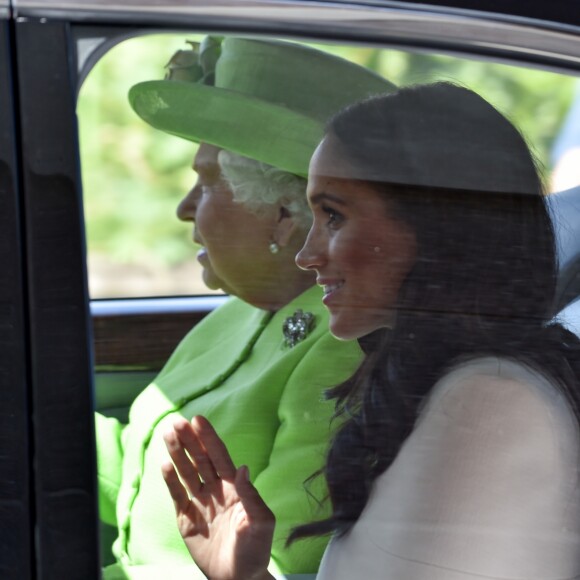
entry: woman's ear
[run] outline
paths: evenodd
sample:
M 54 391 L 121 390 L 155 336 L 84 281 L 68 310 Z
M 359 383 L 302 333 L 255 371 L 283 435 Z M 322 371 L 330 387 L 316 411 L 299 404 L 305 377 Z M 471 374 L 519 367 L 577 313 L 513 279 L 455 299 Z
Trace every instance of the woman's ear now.
M 294 232 L 298 226 L 295 220 L 287 209 L 282 206 L 279 209 L 278 217 L 274 233 L 274 241 L 281 247 L 287 246 L 292 238 Z

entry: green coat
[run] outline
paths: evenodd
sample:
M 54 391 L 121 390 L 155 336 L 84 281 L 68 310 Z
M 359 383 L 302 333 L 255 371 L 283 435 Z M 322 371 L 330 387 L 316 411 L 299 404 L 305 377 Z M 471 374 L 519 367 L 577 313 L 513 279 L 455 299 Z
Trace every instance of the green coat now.
M 138 579 L 205 578 L 193 563 L 177 531 L 173 506 L 160 472 L 160 465 L 168 457 L 162 438 L 177 413 L 189 418 L 200 413 L 211 421 L 226 444 L 236 465 L 246 464 L 257 488 L 276 516 L 277 524 L 272 556 L 272 571 L 286 573 L 309 573 L 316 571 L 327 540 L 305 540 L 285 549 L 284 541 L 292 526 L 326 515 L 305 491 L 303 482 L 322 465 L 331 430 L 329 424 L 334 404 L 323 401 L 323 390 L 350 377 L 363 356 L 356 342 L 340 342 L 329 335 L 327 313 L 322 305 L 320 288 L 313 287 L 273 315 L 233 298 L 208 316 L 185 337 L 155 381 L 138 396 L 131 408 L 128 426 L 123 427 L 117 421 L 97 415 L 100 507 L 102 520 L 118 525 L 120 534 L 113 548 L 119 564 L 105 569 L 104 578 L 133 578 Z M 292 347 L 284 345 L 283 322 L 299 309 L 315 314 L 315 327 L 305 340 Z M 325 492 L 318 481 L 313 489 L 319 497 Z

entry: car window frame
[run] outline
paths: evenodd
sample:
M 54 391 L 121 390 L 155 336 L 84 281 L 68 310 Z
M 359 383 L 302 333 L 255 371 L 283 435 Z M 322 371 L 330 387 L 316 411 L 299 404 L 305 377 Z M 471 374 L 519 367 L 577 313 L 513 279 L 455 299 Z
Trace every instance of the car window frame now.
M 18 151 L 17 106 L 14 97 L 15 76 L 14 71 L 13 29 L 2 6 L 0 12 L 0 101 L 3 105 L 0 110 L 0 258 L 3 273 L 0 282 L 0 388 L 3 395 L 0 410 L 0 502 L 3 519 L 2 538 L 0 542 L 0 577 L 10 578 L 20 574 L 25 578 L 31 577 L 35 510 L 32 498 L 32 455 L 30 447 L 31 418 L 28 413 L 30 378 L 28 365 L 30 349 L 26 325 L 26 306 L 24 260 L 25 249 L 22 238 L 22 208 L 18 194 L 20 169 Z
M 28 402 L 31 427 L 29 438 L 33 460 L 32 504 L 34 508 L 34 567 L 30 577 L 51 578 L 75 577 L 90 579 L 99 577 L 95 465 L 96 461 L 93 418 L 93 389 L 84 240 L 76 120 L 74 113 L 74 73 L 71 69 L 70 27 L 67 23 L 24 19 L 14 23 L 14 38 L 17 86 L 16 90 L 19 100 L 20 199 L 23 209 L 23 229 L 21 241 L 25 249 L 27 310 L 26 317 L 30 348 L 28 360 L 30 381 Z

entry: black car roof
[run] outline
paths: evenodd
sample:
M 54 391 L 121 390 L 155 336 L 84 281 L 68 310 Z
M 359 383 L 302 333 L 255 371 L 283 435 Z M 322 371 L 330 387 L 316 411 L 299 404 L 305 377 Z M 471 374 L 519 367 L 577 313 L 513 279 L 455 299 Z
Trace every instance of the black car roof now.
M 424 5 L 459 9 L 468 12 L 485 12 L 496 15 L 527 18 L 542 21 L 546 23 L 552 22 L 561 24 L 580 25 L 580 7 L 576 0 L 457 0 L 407 0 L 406 4 Z M 397 4 L 397 2 L 383 2 L 379 4 Z
M 359 2 L 346 0 L 335 0 L 328 2 L 317 0 L 304 0 L 302 4 L 323 5 L 340 5 L 377 6 L 424 11 L 429 10 L 436 12 L 451 14 L 476 15 L 480 17 L 485 13 L 489 17 L 495 17 L 501 19 L 530 19 L 543 26 L 556 25 L 565 25 L 580 26 L 580 10 L 576 0 L 410 0 L 403 1 L 389 0 L 364 0 Z M 192 9 L 205 3 L 197 0 L 18 0 L 0 0 L 0 11 L 11 6 L 15 16 L 24 16 L 32 12 L 74 11 L 79 10 L 97 13 L 106 13 L 142 10 L 147 11 L 176 11 Z M 241 5 L 258 7 L 264 3 L 259 0 L 217 0 L 213 3 L 216 8 L 230 8 Z M 292 2 L 281 0 L 277 4 L 291 6 Z

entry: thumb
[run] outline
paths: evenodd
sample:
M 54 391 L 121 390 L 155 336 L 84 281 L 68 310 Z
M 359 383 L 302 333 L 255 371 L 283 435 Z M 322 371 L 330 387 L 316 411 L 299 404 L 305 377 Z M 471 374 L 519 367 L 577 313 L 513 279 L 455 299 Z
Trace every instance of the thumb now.
M 271 522 L 273 527 L 276 518 L 263 500 L 256 489 L 250 481 L 248 466 L 242 466 L 236 471 L 235 482 L 236 490 L 250 521 L 259 521 L 265 523 Z

